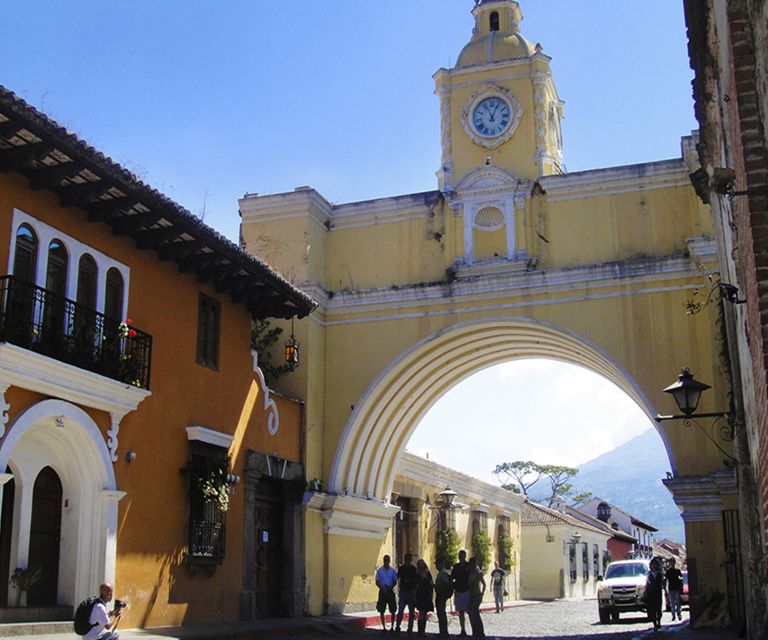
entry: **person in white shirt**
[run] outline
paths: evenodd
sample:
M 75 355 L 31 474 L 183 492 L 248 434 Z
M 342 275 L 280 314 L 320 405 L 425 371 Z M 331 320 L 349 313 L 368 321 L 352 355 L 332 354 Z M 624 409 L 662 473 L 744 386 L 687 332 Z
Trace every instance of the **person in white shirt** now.
M 91 611 L 89 622 L 92 626 L 91 630 L 84 636 L 84 640 L 119 640 L 119 634 L 114 630 L 120 618 L 121 611 L 116 612 L 107 610 L 107 605 L 113 598 L 113 588 L 111 584 L 107 583 L 100 584 L 100 596 L 94 605 Z

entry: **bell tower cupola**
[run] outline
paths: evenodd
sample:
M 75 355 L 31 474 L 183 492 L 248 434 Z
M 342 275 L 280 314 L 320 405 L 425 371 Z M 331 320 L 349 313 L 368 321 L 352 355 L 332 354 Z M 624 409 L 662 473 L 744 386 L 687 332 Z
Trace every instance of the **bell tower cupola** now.
M 561 125 L 564 103 L 559 99 L 552 77 L 549 58 L 539 44 L 533 45 L 519 32 L 523 15 L 519 3 L 514 0 L 476 0 L 472 12 L 474 23 L 470 40 L 462 49 L 453 68 L 438 70 L 435 75 L 436 93 L 440 98 L 442 157 L 438 176 L 440 189 L 445 193 L 452 193 L 468 174 L 480 167 L 496 166 L 521 179 L 535 179 L 540 176 L 563 172 Z

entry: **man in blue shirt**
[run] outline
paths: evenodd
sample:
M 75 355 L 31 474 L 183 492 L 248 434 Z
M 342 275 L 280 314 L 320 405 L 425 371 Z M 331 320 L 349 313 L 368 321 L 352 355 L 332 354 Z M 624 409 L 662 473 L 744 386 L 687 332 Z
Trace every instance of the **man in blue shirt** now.
M 388 607 L 390 614 L 390 633 L 394 632 L 396 601 L 394 589 L 397 582 L 397 573 L 394 568 L 390 566 L 391 559 L 389 555 L 383 555 L 383 565 L 376 570 L 375 579 L 376 584 L 379 589 L 378 599 L 376 607 L 380 614 L 382 628 L 385 634 L 387 633 L 385 614 Z

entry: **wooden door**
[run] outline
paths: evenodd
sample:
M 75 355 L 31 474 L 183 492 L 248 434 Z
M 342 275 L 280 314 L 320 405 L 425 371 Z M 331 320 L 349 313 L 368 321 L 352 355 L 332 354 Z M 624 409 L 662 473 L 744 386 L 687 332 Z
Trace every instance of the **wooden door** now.
M 281 565 L 283 529 L 283 506 L 278 487 L 273 486 L 269 483 L 261 482 L 257 488 L 254 507 L 254 549 L 253 588 L 255 600 L 255 617 L 274 617 L 282 614 L 280 603 L 282 564 Z
M 58 476 L 52 468 L 46 466 L 39 474 L 34 484 L 32 513 L 30 530 L 29 567 L 41 567 L 41 579 L 28 590 L 27 601 L 29 606 L 48 606 L 57 604 L 58 577 L 62 504 L 62 487 Z
M 12 479 L 3 485 L 2 508 L 2 522 L 0 522 L 0 607 L 5 607 L 9 604 L 8 599 L 9 581 L 11 569 L 10 562 L 11 541 L 13 526 L 13 519 L 15 488 L 15 481 Z M 10 473 L 10 469 L 6 469 L 6 473 Z

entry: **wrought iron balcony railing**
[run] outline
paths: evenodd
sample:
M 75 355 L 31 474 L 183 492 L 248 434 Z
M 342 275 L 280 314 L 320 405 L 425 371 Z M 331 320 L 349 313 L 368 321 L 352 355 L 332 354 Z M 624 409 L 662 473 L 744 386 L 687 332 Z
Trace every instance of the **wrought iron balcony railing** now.
M 130 325 L 113 320 L 93 310 L 45 289 L 27 283 L 11 276 L 0 276 L 0 342 L 8 342 L 95 373 L 145 389 L 149 389 L 152 339 L 150 335 L 139 330 Z

